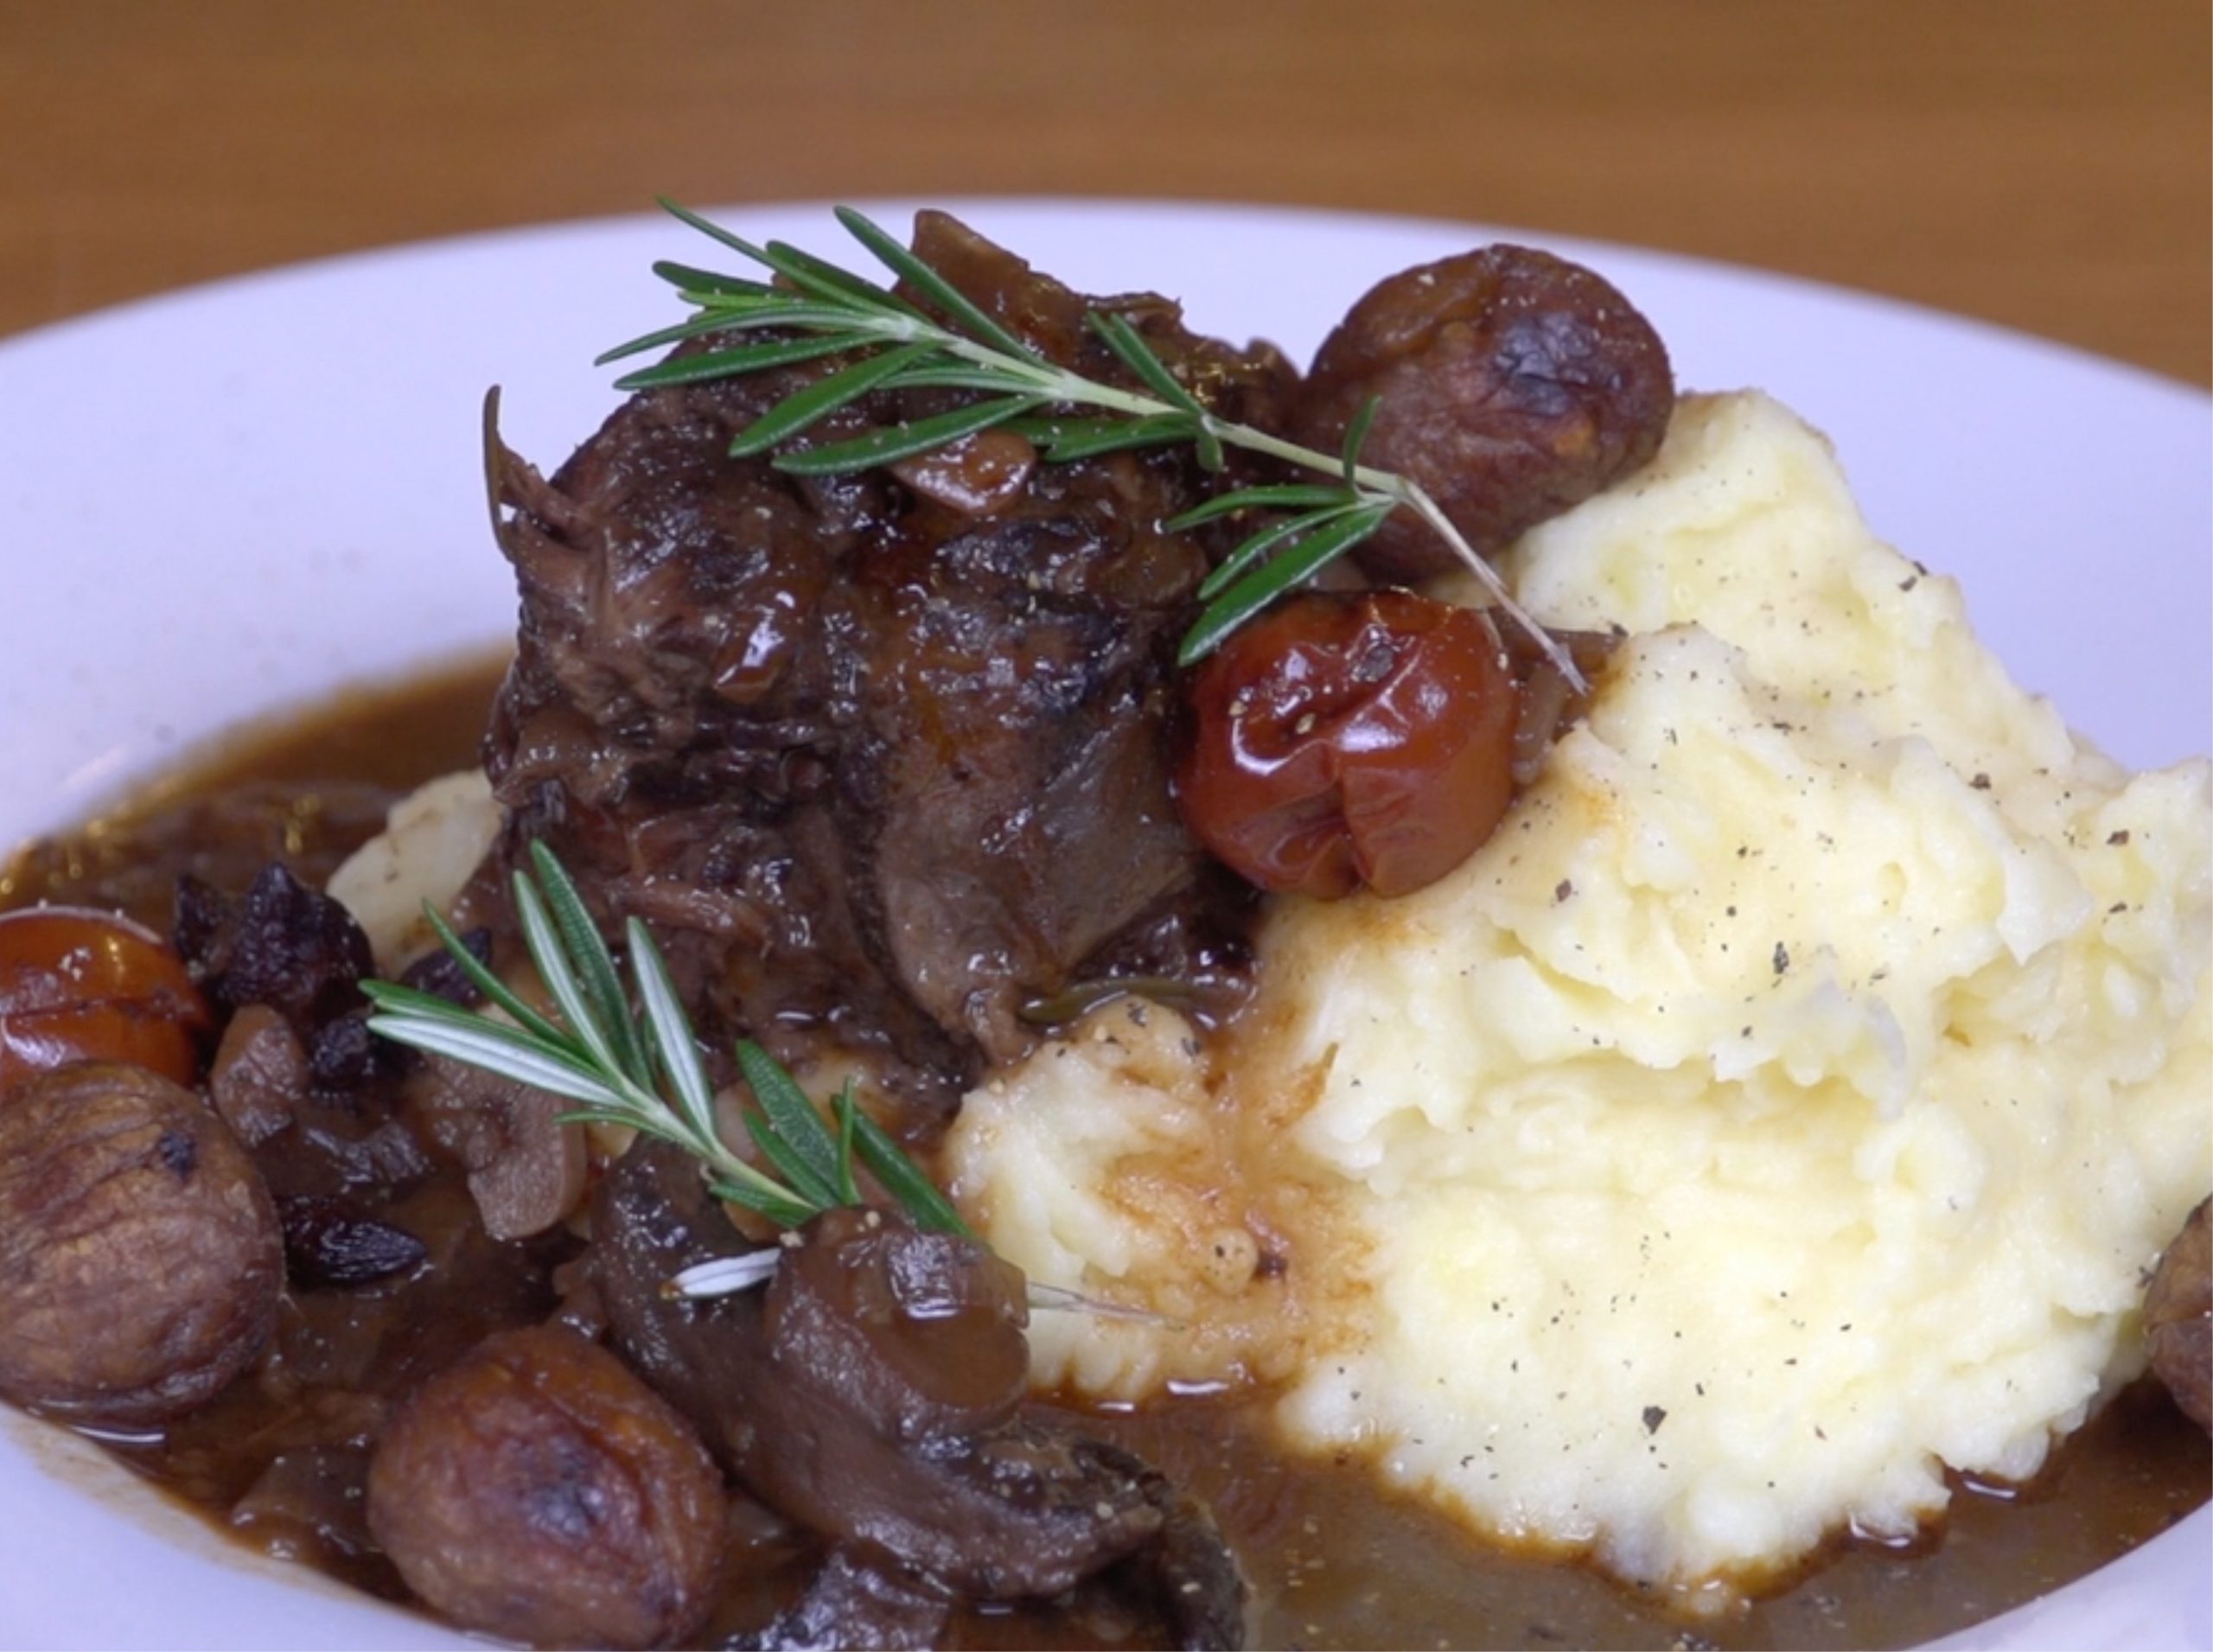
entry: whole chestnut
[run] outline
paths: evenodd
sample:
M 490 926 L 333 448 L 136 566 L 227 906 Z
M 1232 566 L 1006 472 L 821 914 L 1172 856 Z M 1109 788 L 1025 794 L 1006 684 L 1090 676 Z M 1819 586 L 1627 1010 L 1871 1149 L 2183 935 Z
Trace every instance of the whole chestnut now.
M 1292 422 L 1298 440 L 1334 451 L 1371 398 L 1377 407 L 1361 455 L 1364 462 L 1403 475 L 1422 486 L 1476 552 L 1487 554 L 1643 464 L 1657 450 L 1673 412 L 1673 371 L 1659 335 L 1620 292 L 1591 270 L 1537 250 L 1499 244 L 1393 275 L 1361 298 L 1319 348 Z M 1410 511 L 1394 512 L 1356 554 L 1371 573 L 1396 581 L 1416 578 L 1454 566 L 1453 552 Z
M 367 1500 L 370 1529 L 411 1590 L 466 1627 L 528 1643 L 639 1648 L 677 1643 L 705 1619 L 720 1573 L 727 1505 L 719 1478 L 692 1427 L 614 1355 L 571 1329 L 551 1324 L 498 1333 L 424 1383 L 390 1420 L 371 1461 Z
M 147 1069 L 118 1062 L 75 1062 L 22 1080 L 0 1104 L 0 1395 L 66 1419 L 128 1426 L 163 1422 L 202 1405 L 254 1362 L 275 1330 L 284 1270 L 280 1230 L 271 1197 L 254 1166 L 218 1115 L 196 1094 Z

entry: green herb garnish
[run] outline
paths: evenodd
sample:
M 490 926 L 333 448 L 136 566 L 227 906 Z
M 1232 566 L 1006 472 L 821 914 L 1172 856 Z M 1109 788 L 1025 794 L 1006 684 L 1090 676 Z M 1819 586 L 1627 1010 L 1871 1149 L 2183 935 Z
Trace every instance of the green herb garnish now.
M 918 1228 L 973 1237 L 959 1212 L 845 1088 L 826 1122 L 786 1069 L 756 1043 L 740 1042 L 736 1055 L 755 1103 L 743 1122 L 770 1170 L 750 1164 L 723 1142 L 698 1041 L 652 934 L 634 917 L 625 929 L 635 1011 L 614 960 L 569 875 L 544 844 L 531 845 L 536 877 L 519 869 L 513 877 L 515 905 L 527 952 L 557 1009 L 552 1016 L 537 1011 L 474 956 L 438 913 L 424 909 L 445 947 L 507 1021 L 392 982 L 363 982 L 374 1009 L 368 1027 L 383 1036 L 558 1094 L 579 1104 L 563 1121 L 622 1126 L 673 1143 L 701 1161 L 713 1194 L 790 1228 L 832 1208 L 863 1202 L 853 1166 L 857 1158 Z M 774 1252 L 710 1267 L 750 1276 L 719 1286 L 727 1290 L 765 1278 L 774 1265 Z M 687 1275 L 680 1282 L 687 1294 L 705 1294 Z
M 1179 647 L 1179 663 L 1195 665 L 1240 625 L 1372 535 L 1393 510 L 1410 509 L 1439 536 L 1575 687 L 1584 683 L 1571 658 L 1508 596 L 1501 579 L 1416 482 L 1358 462 L 1372 406 L 1353 422 L 1342 453 L 1330 455 L 1213 413 L 1173 373 L 1123 316 L 1093 310 L 1086 320 L 1141 387 L 1107 385 L 1055 365 L 983 311 L 905 246 L 854 209 L 838 207 L 839 222 L 905 287 L 896 291 L 780 241 L 756 246 L 679 205 L 660 202 L 673 216 L 778 277 L 775 284 L 662 261 L 654 267 L 696 311 L 689 320 L 628 341 L 598 358 L 603 364 L 698 336 L 773 332 L 776 336 L 664 361 L 616 380 L 624 390 L 692 384 L 838 354 L 852 358 L 771 408 L 731 443 L 734 456 L 778 451 L 771 462 L 793 475 L 840 475 L 927 453 L 985 430 L 1004 425 L 1034 440 L 1048 462 L 1068 462 L 1121 449 L 1189 444 L 1208 472 L 1221 469 L 1225 445 L 1263 454 L 1331 479 L 1327 483 L 1255 487 L 1222 494 L 1165 524 L 1172 533 L 1243 512 L 1272 513 L 1216 570 L 1200 593 L 1205 606 Z M 875 390 L 947 387 L 977 392 L 985 399 L 944 412 L 813 447 L 786 446 L 825 418 Z

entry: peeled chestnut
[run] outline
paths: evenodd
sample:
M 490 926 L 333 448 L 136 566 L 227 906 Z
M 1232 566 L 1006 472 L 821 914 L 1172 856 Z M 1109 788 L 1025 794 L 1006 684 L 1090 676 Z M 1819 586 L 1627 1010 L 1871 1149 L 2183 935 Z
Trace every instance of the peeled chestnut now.
M 275 1331 L 283 1279 L 283 1246 L 273 1204 L 258 1171 L 220 1119 L 199 1096 L 143 1068 L 112 1062 L 77 1062 L 22 1080 L 0 1105 L 0 1395 L 67 1419 L 118 1425 L 159 1423 L 202 1405 L 253 1362 Z
M 614 1355 L 572 1330 L 552 1324 L 496 1334 L 424 1385 L 390 1420 L 370 1464 L 367 1515 L 372 1533 L 414 1591 L 466 1627 L 531 1643 L 639 1648 L 676 1643 L 698 1629 L 711 1608 L 720 1570 L 727 1504 L 718 1477 L 692 1427 Z
M 1378 405 L 1361 457 L 1420 483 L 1476 552 L 1488 553 L 1641 466 L 1656 452 L 1673 411 L 1673 373 L 1660 335 L 1621 293 L 1591 271 L 1540 251 L 1498 244 L 1390 276 L 1359 300 L 1320 348 L 1302 391 L 1293 428 L 1302 442 L 1333 451 L 1371 397 Z M 1411 512 L 1398 511 L 1356 554 L 1373 574 L 1402 581 L 1455 566 L 1453 552 Z

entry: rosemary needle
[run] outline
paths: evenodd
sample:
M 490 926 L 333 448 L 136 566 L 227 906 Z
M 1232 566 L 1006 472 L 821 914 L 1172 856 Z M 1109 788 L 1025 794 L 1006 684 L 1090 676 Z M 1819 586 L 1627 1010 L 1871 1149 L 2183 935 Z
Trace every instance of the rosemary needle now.
M 373 1007 L 369 1029 L 385 1037 L 555 1093 L 577 1105 L 563 1120 L 627 1127 L 675 1144 L 701 1161 L 715 1195 L 789 1228 L 835 1206 L 861 1202 L 853 1163 L 857 1158 L 919 1228 L 974 1237 L 959 1213 L 896 1142 L 858 1107 L 848 1086 L 826 1123 L 787 1070 L 756 1043 L 741 1042 L 737 1056 L 756 1104 L 743 1119 L 769 1169 L 752 1164 L 724 1143 L 698 1042 L 652 934 L 635 918 L 625 934 L 636 1009 L 571 877 L 548 848 L 532 844 L 533 872 L 518 870 L 513 883 L 526 950 L 558 1011 L 552 1017 L 535 1010 L 475 957 L 434 909 L 425 912 L 450 953 L 504 1019 L 392 982 L 363 982 Z
M 615 1125 L 673 1143 L 699 1160 L 714 1195 L 794 1228 L 832 1208 L 863 1203 L 856 1160 L 920 1229 L 976 1239 L 957 1209 L 897 1143 L 857 1104 L 850 1083 L 837 1095 L 827 1123 L 788 1070 L 751 1040 L 736 1045 L 737 1064 L 755 1101 L 743 1122 L 769 1169 L 753 1165 L 723 1142 L 697 1037 L 650 931 L 635 917 L 625 930 L 635 1010 L 612 955 L 568 872 L 548 847 L 531 844 L 532 871 L 517 870 L 512 882 L 526 952 L 558 1010 L 551 1016 L 534 1008 L 475 956 L 439 912 L 426 904 L 425 915 L 448 952 L 498 1013 L 485 1013 L 393 982 L 363 981 L 373 1009 L 368 1025 L 379 1036 L 558 1094 L 577 1104 L 561 1121 Z M 779 1247 L 705 1263 L 679 1273 L 664 1286 L 673 1296 L 707 1297 L 753 1288 L 774 1274 Z M 1099 1301 L 1062 1288 L 1031 1284 L 1030 1306 L 1162 1324 L 1170 1323 L 1148 1311 Z
M 772 453 L 777 468 L 800 475 L 838 475 L 896 462 L 1000 425 L 1031 438 L 1048 462 L 1066 462 L 1118 450 L 1169 445 L 1192 447 L 1204 471 L 1219 472 L 1226 446 L 1260 454 L 1329 479 L 1314 484 L 1258 486 L 1220 494 L 1164 525 L 1172 533 L 1249 510 L 1272 515 L 1234 550 L 1200 590 L 1202 609 L 1179 646 L 1179 663 L 1195 665 L 1237 628 L 1374 534 L 1394 511 L 1412 511 L 1473 571 L 1495 602 L 1579 691 L 1586 686 L 1569 654 L 1511 598 L 1499 577 L 1415 481 L 1359 462 L 1373 406 L 1353 421 L 1342 450 L 1331 455 L 1215 414 L 1181 382 L 1124 316 L 1094 309 L 1087 322 L 1135 380 L 1134 386 L 1099 381 L 1047 360 L 886 232 L 851 207 L 835 209 L 839 224 L 897 280 L 890 288 L 782 242 L 758 246 L 666 199 L 660 205 L 686 224 L 780 278 L 781 285 L 665 263 L 655 269 L 695 310 L 690 319 L 618 345 L 598 358 L 603 364 L 695 337 L 730 335 L 745 341 L 632 371 L 615 382 L 629 390 L 697 384 L 835 354 L 848 360 L 771 407 L 731 443 L 732 454 Z M 986 399 L 813 448 L 786 445 L 823 418 L 877 391 L 928 387 L 975 391 Z

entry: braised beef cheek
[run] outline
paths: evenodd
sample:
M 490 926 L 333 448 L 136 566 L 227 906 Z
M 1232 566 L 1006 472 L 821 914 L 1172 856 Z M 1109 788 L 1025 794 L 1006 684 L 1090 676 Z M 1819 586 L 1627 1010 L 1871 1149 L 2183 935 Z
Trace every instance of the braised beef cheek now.
M 1006 432 L 923 465 L 822 482 L 787 476 L 764 458 L 729 457 L 731 437 L 832 362 L 639 394 L 547 481 L 504 450 L 494 463 L 521 598 L 519 656 L 500 694 L 485 756 L 507 817 L 506 856 L 537 837 L 563 857 L 604 923 L 641 915 L 664 938 L 689 1001 L 705 1005 L 711 1032 L 747 1030 L 792 1061 L 823 1041 L 880 1056 L 893 1088 L 940 1112 L 980 1066 L 1026 1047 L 1021 1004 L 1067 988 L 1087 960 L 1142 922 L 1182 959 L 1211 887 L 1169 794 L 1173 651 L 1208 564 L 1201 545 L 1158 526 L 1193 499 L 1200 479 L 1181 449 L 1043 465 Z M 917 252 L 1046 355 L 1101 377 L 1121 373 L 1081 321 L 1090 305 L 1126 315 L 1164 359 L 1227 416 L 1274 423 L 1293 378 L 1272 350 L 1240 354 L 1189 334 L 1164 299 L 1085 299 L 940 214 L 922 215 Z M 945 392 L 882 392 L 809 433 L 815 441 L 938 410 Z

